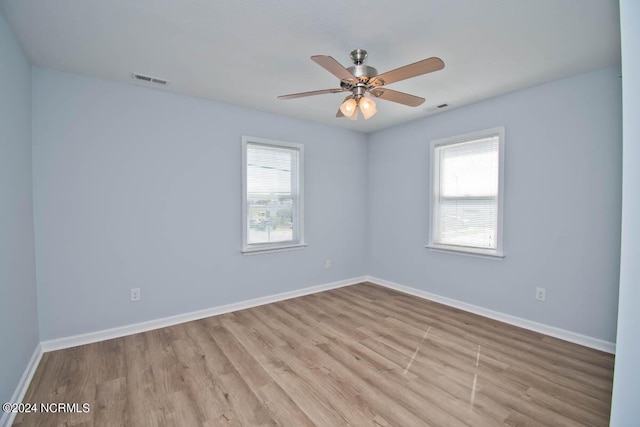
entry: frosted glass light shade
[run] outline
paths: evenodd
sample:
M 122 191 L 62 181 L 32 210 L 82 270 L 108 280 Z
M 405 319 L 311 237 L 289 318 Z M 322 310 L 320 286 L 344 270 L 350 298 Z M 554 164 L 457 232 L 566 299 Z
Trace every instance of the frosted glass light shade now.
M 358 106 L 362 113 L 365 120 L 371 117 L 377 113 L 376 103 L 371 99 L 366 97 L 360 99 Z
M 356 114 L 357 108 L 357 103 L 355 99 L 351 98 L 343 102 L 340 107 L 340 110 L 344 116 L 349 117 L 353 116 L 355 112 Z

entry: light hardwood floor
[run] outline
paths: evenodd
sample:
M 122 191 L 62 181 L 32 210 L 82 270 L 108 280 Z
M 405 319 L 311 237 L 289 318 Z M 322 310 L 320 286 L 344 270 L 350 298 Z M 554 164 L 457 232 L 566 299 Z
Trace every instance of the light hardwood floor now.
M 614 356 L 370 284 L 360 284 L 116 339 L 44 354 L 23 402 L 90 403 L 89 413 L 18 414 L 14 426 L 254 426 L 271 425 L 306 426 L 372 425 L 379 426 L 493 426 L 497 425 L 608 426 Z

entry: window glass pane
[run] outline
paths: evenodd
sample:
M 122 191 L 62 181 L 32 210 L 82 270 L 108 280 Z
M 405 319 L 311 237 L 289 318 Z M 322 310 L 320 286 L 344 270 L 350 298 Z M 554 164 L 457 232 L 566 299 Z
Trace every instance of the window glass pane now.
M 250 143 L 247 147 L 247 244 L 262 244 L 297 241 L 298 165 L 299 153 L 298 149 Z
M 293 231 L 293 199 L 289 198 L 288 199 L 256 198 L 249 197 L 248 202 L 248 216 L 249 220 L 248 241 L 249 244 L 280 242 L 290 241 L 294 240 Z

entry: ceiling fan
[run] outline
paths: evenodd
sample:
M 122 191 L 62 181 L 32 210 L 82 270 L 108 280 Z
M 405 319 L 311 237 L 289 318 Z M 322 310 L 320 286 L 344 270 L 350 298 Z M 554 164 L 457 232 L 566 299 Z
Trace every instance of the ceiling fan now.
M 364 64 L 367 56 L 367 51 L 363 49 L 354 49 L 350 55 L 354 65 L 348 68 L 343 67 L 340 63 L 330 56 L 322 55 L 311 56 L 312 60 L 340 79 L 340 88 L 319 90 L 279 96 L 278 99 L 289 99 L 330 93 L 351 92 L 351 94 L 345 98 L 336 114 L 336 117 L 346 117 L 356 121 L 360 110 L 366 120 L 371 117 L 377 112 L 375 102 L 365 95 L 368 93 L 373 97 L 413 107 L 421 105 L 426 99 L 420 97 L 389 89 L 383 86 L 399 81 L 440 70 L 444 68 L 444 63 L 439 57 L 432 57 L 380 74 L 372 67 Z

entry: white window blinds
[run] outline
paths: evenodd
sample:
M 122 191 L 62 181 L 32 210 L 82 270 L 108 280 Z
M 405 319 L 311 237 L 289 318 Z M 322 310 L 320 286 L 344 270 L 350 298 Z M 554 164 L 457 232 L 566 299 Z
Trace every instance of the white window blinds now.
M 298 151 L 294 149 L 283 148 L 250 143 L 247 147 L 247 189 L 248 193 L 251 197 L 270 196 L 291 198 L 293 192 L 292 186 L 296 174 Z

